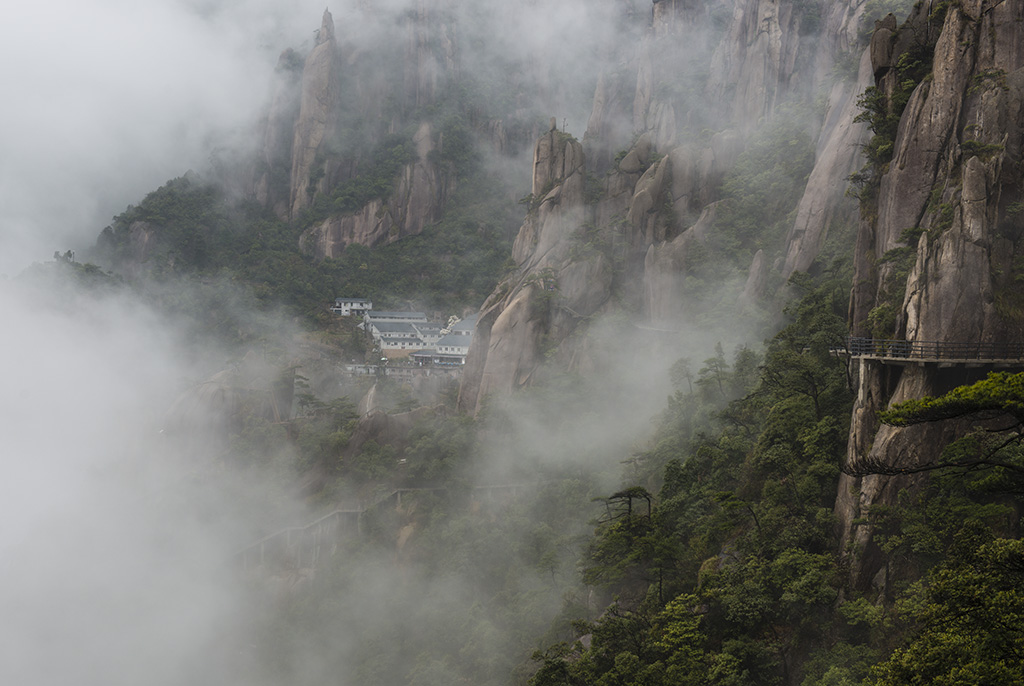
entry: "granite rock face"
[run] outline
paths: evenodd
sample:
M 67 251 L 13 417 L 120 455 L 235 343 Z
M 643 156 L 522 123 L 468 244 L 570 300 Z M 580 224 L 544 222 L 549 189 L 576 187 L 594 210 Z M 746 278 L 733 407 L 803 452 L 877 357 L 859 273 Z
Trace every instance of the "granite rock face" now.
M 794 272 L 808 270 L 822 249 L 830 228 L 837 223 L 854 223 L 856 219 L 856 206 L 846 195 L 849 177 L 858 170 L 862 162 L 858 153 L 868 139 L 866 125 L 854 121 L 860 111 L 856 99 L 871 82 L 870 62 L 866 52 L 861 60 L 856 81 L 839 81 L 830 90 L 827 108 L 817 143 L 815 164 L 797 209 L 796 219 L 787 237 L 787 250 L 782 272 L 787 279 Z
M 607 301 L 611 279 L 609 267 L 599 252 L 582 259 L 574 253 L 579 246 L 587 214 L 584 198 L 586 172 L 582 144 L 553 127 L 537 141 L 533 159 L 532 206 L 515 240 L 512 254 L 518 268 L 505 279 L 483 305 L 476 327 L 459 396 L 459 406 L 466 411 L 476 413 L 487 394 L 505 394 L 534 381 L 548 350 L 556 346 L 573 331 L 578 320 L 594 314 Z
M 923 342 L 1018 342 L 1024 339 L 1024 319 L 1018 282 L 1024 249 L 1024 217 L 1013 210 L 1024 196 L 1024 169 L 1021 156 L 1024 113 L 1024 5 L 976 0 L 956 4 L 937 16 L 931 3 L 924 3 L 900 28 L 883 22 L 872 43 L 873 71 L 880 89 L 891 95 L 897 86 L 899 58 L 933 51 L 931 73 L 915 86 L 903 112 L 893 146 L 892 160 L 881 170 L 874 213 L 868 213 L 859 228 L 855 282 L 851 306 L 852 326 L 856 334 Z M 877 413 L 894 402 L 946 392 L 952 386 L 983 376 L 985 370 L 950 370 L 931 366 L 895 368 L 864 360 L 861 367 L 847 459 L 852 471 L 869 460 L 909 466 L 922 459 L 922 444 L 933 458 L 956 434 L 958 426 L 930 425 L 902 429 L 878 425 Z M 843 476 L 836 508 L 844 544 L 850 545 L 852 581 L 860 588 L 885 584 L 873 531 L 863 518 L 873 506 L 893 504 L 900 488 L 918 488 L 925 478 L 869 476 Z M 902 274 L 893 264 L 906 259 Z
M 479 103 L 470 104 L 452 96 L 461 87 L 465 61 L 474 57 L 464 44 L 474 42 L 471 36 L 460 38 L 460 21 L 468 21 L 464 13 L 453 12 L 449 0 L 415 0 L 405 5 L 381 7 L 363 3 L 346 8 L 346 22 L 337 26 L 330 12 L 325 10 L 314 44 L 305 55 L 291 49 L 282 53 L 276 77 L 258 132 L 260 143 L 240 185 L 245 195 L 284 220 L 303 224 L 302 247 L 319 260 L 336 256 L 352 243 L 373 247 L 420 233 L 424 227 L 438 220 L 450 200 L 460 170 L 446 156 L 445 125 L 455 122 L 474 140 L 461 146 L 487 147 L 508 166 L 531 145 L 542 125 L 522 106 L 498 107 L 484 117 Z M 375 177 L 372 183 L 391 189 L 387 195 L 364 200 L 358 208 L 335 209 L 335 200 L 351 186 L 380 173 L 376 163 L 399 143 L 415 147 L 415 159 L 395 170 L 389 183 Z
M 355 213 L 331 216 L 306 231 L 300 238 L 300 248 L 319 259 L 336 257 L 349 245 L 354 243 L 370 247 L 394 242 L 404 237 L 420 233 L 424 227 L 439 219 L 454 182 L 452 178 L 431 161 L 431 153 L 437 151 L 437 143 L 430 124 L 423 123 L 415 135 L 416 160 L 403 168 L 395 184 L 395 190 L 388 198 L 372 200 Z
M 322 155 L 325 139 L 333 126 L 340 94 L 336 72 L 340 67 L 333 16 L 325 10 L 314 48 L 306 58 L 302 73 L 299 111 L 295 125 L 291 156 L 290 216 L 294 216 L 309 205 L 315 192 L 324 190 L 321 184 L 313 180 L 313 174 L 318 155 Z
M 859 113 L 858 98 L 873 81 L 871 50 L 858 52 L 856 48 L 864 3 L 856 0 L 826 4 L 823 27 L 814 61 L 814 81 L 827 82 L 829 71 L 835 71 L 844 59 L 856 72 L 834 81 L 829 89 L 825 112 L 816 141 L 815 164 L 798 207 L 795 221 L 786 239 L 786 252 L 781 275 L 786 279 L 795 272 L 808 270 L 822 249 L 832 227 L 857 224 L 857 204 L 847 196 L 848 179 L 863 163 L 859 152 L 868 139 L 869 133 L 864 123 L 854 121 Z M 895 27 L 895 18 L 890 14 L 885 23 L 891 21 Z
M 282 54 L 279 60 L 269 104 L 258 133 L 260 142 L 257 158 L 252 164 L 249 194 L 259 204 L 270 209 L 280 218 L 286 218 L 290 215 L 292 147 L 296 122 L 299 114 L 300 92 L 302 81 L 302 58 L 290 48 Z
M 856 0 L 828 4 L 818 27 L 796 3 L 767 0 L 703 3 L 686 0 L 659 0 L 653 4 L 646 29 L 616 68 L 599 74 L 583 144 L 570 141 L 553 126 L 537 143 L 534 160 L 532 207 L 516 239 L 513 256 L 518 269 L 506 278 L 483 306 L 463 380 L 460 404 L 465 411 L 476 412 L 487 393 L 505 393 L 541 380 L 545 363 L 569 370 L 594 367 L 586 332 L 602 315 L 613 313 L 629 318 L 640 331 L 679 332 L 693 326 L 688 283 L 713 232 L 724 180 L 758 130 L 774 117 L 786 116 L 785 104 L 833 82 L 833 67 L 840 59 L 855 60 L 856 33 L 864 3 Z M 866 56 L 859 76 L 832 87 L 825 112 L 809 121 L 817 145 L 816 162 L 782 256 L 755 255 L 744 284 L 739 276 L 734 297 L 741 308 L 755 309 L 766 295 L 769 281 L 812 266 L 832 227 L 856 216 L 856 202 L 845 196 L 846 178 L 860 167 L 865 126 L 854 123 L 857 96 L 872 75 Z
M 689 228 L 720 195 L 720 185 L 757 128 L 777 115 L 784 102 L 802 98 L 830 80 L 830 67 L 851 50 L 863 0 L 830 3 L 817 26 L 800 3 L 776 0 L 736 0 L 716 3 L 658 0 L 645 18 L 639 3 L 623 3 L 621 44 L 610 48 L 622 56 L 618 67 L 599 72 L 583 148 L 591 175 L 609 174 L 595 223 L 602 231 L 626 217 L 632 253 L 628 260 L 639 269 L 651 244 L 671 241 Z M 392 51 L 370 46 L 348 24 L 339 31 L 326 10 L 312 49 L 304 57 L 291 50 L 282 55 L 278 78 L 261 130 L 262 143 L 247 186 L 252 199 L 294 222 L 320 201 L 317 222 L 302 236 L 302 247 L 318 258 L 334 257 L 348 244 L 378 245 L 413 235 L 440 216 L 456 185 L 453 170 L 436 161 L 445 144 L 436 121 L 426 142 L 417 115 L 445 101 L 447 87 L 476 65 L 463 63 L 480 55 L 467 48 L 462 16 L 442 0 L 418 0 L 387 24 Z M 820 157 L 791 237 L 783 274 L 808 267 L 815 260 L 830 226 L 849 215 L 852 203 L 842 197 L 845 177 L 857 166 L 857 146 L 864 127 L 852 125 L 858 83 L 850 82 L 834 87 L 824 119 L 813 122 Z M 357 210 L 324 213 L 321 207 L 335 189 L 366 172 L 373 161 L 373 147 L 383 136 L 416 129 L 419 158 L 397 172 L 392 196 L 370 200 Z M 537 127 L 517 121 L 525 92 L 549 97 L 560 88 L 547 80 L 548 66 L 527 59 L 522 72 L 506 76 L 516 93 L 506 114 L 495 118 L 468 113 L 476 142 L 509 159 L 538 135 Z M 370 24 L 382 18 L 369 7 L 361 8 Z M 539 173 L 536 195 L 553 177 Z
M 800 29 L 801 14 L 794 12 L 795 3 L 780 2 L 776 0 L 752 0 L 734 3 L 732 20 L 727 37 L 716 47 L 711 66 L 711 93 L 735 121 L 751 126 L 762 118 L 771 115 L 782 97 L 791 90 L 791 84 L 804 78 L 798 64 L 802 40 L 807 38 Z

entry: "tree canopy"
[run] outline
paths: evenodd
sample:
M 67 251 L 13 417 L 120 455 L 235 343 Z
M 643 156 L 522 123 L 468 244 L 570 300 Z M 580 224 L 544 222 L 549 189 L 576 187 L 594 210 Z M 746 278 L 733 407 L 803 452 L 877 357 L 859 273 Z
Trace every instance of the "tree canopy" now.
M 1006 416 L 1015 420 L 1017 430 L 1024 426 L 1024 373 L 993 372 L 985 379 L 969 386 L 960 386 L 941 396 L 909 400 L 894 406 L 881 414 L 882 421 L 887 424 L 903 427 L 926 422 L 946 420 L 978 415 L 982 418 L 995 418 Z

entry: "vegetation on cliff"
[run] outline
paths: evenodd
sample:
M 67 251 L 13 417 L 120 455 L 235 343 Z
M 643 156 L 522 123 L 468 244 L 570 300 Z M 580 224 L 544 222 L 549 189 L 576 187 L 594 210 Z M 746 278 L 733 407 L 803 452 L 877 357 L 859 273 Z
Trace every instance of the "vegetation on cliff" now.
M 803 193 L 815 160 L 814 145 L 802 119 L 809 116 L 808 108 L 790 105 L 782 116 L 763 127 L 740 155 L 736 163 L 727 173 L 722 185 L 723 199 L 715 220 L 715 232 L 710 239 L 713 248 L 728 260 L 745 269 L 756 251 L 762 249 L 771 254 L 785 251 L 784 239 L 794 221 L 796 207 Z
M 455 195 L 442 219 L 419 236 L 372 250 L 356 245 L 337 259 L 317 261 L 301 253 L 297 245 L 302 226 L 286 222 L 249 201 L 234 201 L 216 186 L 190 175 L 172 180 L 115 218 L 99 237 L 95 258 L 125 270 L 140 272 L 159 282 L 186 276 L 201 285 L 217 278 L 249 288 L 258 305 L 266 308 L 282 306 L 311 323 L 327 326 L 333 317 L 325 310 L 337 295 L 372 297 L 379 307 L 404 307 L 413 302 L 424 308 L 458 312 L 477 306 L 497 282 L 512 245 L 509 236 L 514 206 L 502 197 L 499 184 L 489 183 L 486 174 L 465 183 Z M 186 303 L 169 303 L 185 309 L 187 314 L 203 315 Z
M 559 684 L 774 684 L 931 683 L 975 675 L 978 683 L 1009 683 L 1005 676 L 1019 670 L 1021 634 L 1014 619 L 1024 600 L 1019 588 L 1021 544 L 1015 535 L 1021 502 L 1019 421 L 1001 422 L 996 417 L 1019 418 L 1020 375 L 999 375 L 942 397 L 905 403 L 884 416 L 887 421 L 906 423 L 975 415 L 1004 432 L 996 435 L 982 429 L 951 445 L 926 489 L 902 494 L 900 507 L 872 510 L 892 572 L 916 581 L 894 596 L 863 595 L 850 587 L 835 532 L 832 508 L 845 451 L 851 400 L 845 366 L 829 350 L 845 337 L 843 279 L 812 284 L 801 276 L 804 299 L 790 311 L 791 323 L 770 342 L 763 361 L 754 368 L 742 350 L 731 367 L 721 359 L 707 360 L 692 390 L 676 392 L 660 422 L 657 444 L 645 457 L 653 475 L 663 465 L 657 494 L 637 485 L 609 496 L 585 562 L 584 581 L 602 590 L 610 606 L 595 620 L 574 622 L 572 631 L 534 656 L 540 666 L 530 682 L 536 686 Z M 712 415 L 713 434 L 693 424 L 722 397 L 735 399 Z
M 742 349 L 730 366 L 723 358 L 707 360 L 692 391 L 681 389 L 670 399 L 653 449 L 644 455 L 655 483 L 662 483 L 658 495 L 628 489 L 610 499 L 611 514 L 598 524 L 584 578 L 602 590 L 613 604 L 599 618 L 576 626 L 576 633 L 536 656 L 542 666 L 531 682 L 538 686 L 559 683 L 655 684 L 688 683 L 793 683 L 796 675 L 815 669 L 807 660 L 812 651 L 827 651 L 850 631 L 834 608 L 843 586 L 831 512 L 849 418 L 850 395 L 843 363 L 830 355 L 829 349 L 845 336 L 843 280 L 835 276 L 822 282 L 796 281 L 806 294 L 790 311 L 790 323 L 771 341 L 761 362 Z M 726 401 L 728 405 L 712 414 L 712 432 L 692 419 Z M 642 495 L 643 507 L 626 508 L 622 503 Z M 587 643 L 572 643 L 583 635 Z

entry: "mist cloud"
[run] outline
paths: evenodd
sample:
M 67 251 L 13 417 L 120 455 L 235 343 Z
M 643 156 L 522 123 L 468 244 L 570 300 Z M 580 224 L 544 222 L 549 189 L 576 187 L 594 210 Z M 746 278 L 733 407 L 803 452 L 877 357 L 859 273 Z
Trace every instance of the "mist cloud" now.
M 169 404 L 200 372 L 188 364 L 175 323 L 116 289 L 104 296 L 75 297 L 76 284 L 65 284 L 58 275 L 41 291 L 24 281 L 0 282 L 0 320 L 4 321 L 3 354 L 4 391 L 0 396 L 4 474 L 0 494 L 0 683 L 33 685 L 222 683 L 244 642 L 246 609 L 230 555 L 254 535 L 245 531 L 247 515 L 222 487 L 215 456 L 193 450 L 184 455 L 160 430 Z
M 213 148 L 227 141 L 248 144 L 268 95 L 277 58 L 284 48 L 309 49 L 325 5 L 306 0 L 280 4 L 271 0 L 157 0 L 140 4 L 117 0 L 58 1 L 44 4 L 21 3 L 9 9 L 0 28 L 0 78 L 6 87 L 7 105 L 0 114 L 3 143 L 0 158 L 0 273 L 14 274 L 28 262 L 44 260 L 54 251 L 89 246 L 111 217 L 159 185 L 191 168 L 201 172 Z M 581 135 L 586 122 L 588 90 L 600 64 L 614 53 L 610 46 L 623 39 L 623 16 L 638 11 L 639 0 L 574 1 L 480 4 L 454 1 L 445 8 L 458 18 L 462 65 L 483 80 L 525 69 L 527 77 L 545 75 L 552 91 L 536 94 L 546 115 L 568 120 L 569 130 Z M 383 41 L 403 49 L 395 22 L 415 4 L 405 0 L 369 4 L 356 0 L 329 3 L 342 42 Z
M 259 115 L 280 50 L 309 42 L 323 5 L 309 1 L 278 3 L 262 0 L 234 3 L 169 0 L 136 3 L 119 0 L 58 1 L 49 3 L 18 3 L 7 9 L 0 27 L 0 82 L 5 84 L 5 106 L 0 112 L 0 134 L 3 142 L 0 157 L 0 273 L 12 274 L 29 262 L 45 259 L 55 250 L 88 245 L 116 213 L 168 179 L 205 164 L 214 138 L 248 126 Z
M 0 319 L 9 333 L 0 345 L 8 389 L 0 404 L 8 430 L 2 439 L 9 466 L 0 495 L 1 610 L 9 627 L 0 638 L 0 682 L 41 684 L 218 683 L 212 649 L 228 662 L 245 635 L 243 601 L 223 563 L 237 537 L 228 514 L 216 508 L 216 492 L 189 489 L 192 467 L 159 447 L 160 418 L 186 379 L 201 377 L 184 361 L 174 323 L 128 298 L 68 301 L 55 308 L 28 305 L 20 292 L 0 291 Z M 139 3 L 116 0 L 60 1 L 41 7 L 27 5 L 11 10 L 0 31 L 0 76 L 13 94 L 0 116 L 5 145 L 0 160 L 0 273 L 11 273 L 58 250 L 90 244 L 112 215 L 175 175 L 205 165 L 212 144 L 235 131 L 242 139 L 260 113 L 281 48 L 309 46 L 324 5 L 256 0 L 239 3 L 169 0 Z M 588 84 L 617 34 L 619 14 L 630 2 L 557 2 L 495 3 L 492 8 L 461 2 L 462 19 L 496 38 L 482 49 L 494 63 L 481 64 L 468 41 L 464 61 L 491 77 L 509 61 L 552 73 L 550 98 L 541 104 L 580 135 L 589 114 L 585 97 L 559 92 L 558 85 Z M 614 470 L 669 389 L 645 384 L 655 371 L 630 367 L 611 382 L 614 391 L 644 400 L 614 422 L 602 421 L 597 404 L 555 427 L 532 417 L 513 428 L 516 446 L 529 433 L 526 449 L 540 465 L 593 462 L 596 446 L 604 446 L 602 469 Z M 357 2 L 331 4 L 341 40 L 360 34 L 350 23 Z M 521 458 L 521 449 L 492 458 L 502 467 Z M 383 40 L 390 25 L 384 22 L 361 35 Z M 644 363 L 664 370 L 677 352 L 673 352 Z M 386 8 L 399 13 L 408 3 L 388 0 Z

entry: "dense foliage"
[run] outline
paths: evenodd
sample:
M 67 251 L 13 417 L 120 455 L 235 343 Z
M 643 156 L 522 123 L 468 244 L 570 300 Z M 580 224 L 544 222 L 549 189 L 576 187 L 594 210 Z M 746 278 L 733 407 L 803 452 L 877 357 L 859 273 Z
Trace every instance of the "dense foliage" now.
M 169 182 L 120 215 L 102 232 L 98 245 L 99 257 L 117 264 L 130 264 L 145 252 L 146 258 L 139 265 L 157 284 L 185 276 L 192 278 L 195 291 L 203 292 L 219 281 L 244 286 L 254 296 L 258 308 L 282 307 L 312 323 L 330 324 L 326 307 L 338 295 L 371 297 L 379 307 L 404 307 L 413 302 L 423 308 L 454 312 L 478 305 L 495 284 L 509 253 L 515 209 L 483 175 L 459 188 L 442 219 L 419 236 L 373 250 L 356 245 L 336 260 L 316 261 L 298 251 L 299 225 L 285 222 L 251 202 L 231 202 L 221 191 L 190 174 Z M 203 309 L 177 299 L 173 289 L 160 291 L 161 305 L 203 317 Z M 351 192 L 361 197 L 364 191 L 356 189 Z
M 1019 539 L 993 538 L 991 532 L 969 525 L 958 535 L 947 560 L 931 572 L 925 582 L 915 587 L 902 605 L 902 611 L 918 626 L 911 639 L 874 670 L 877 686 L 892 686 L 914 684 L 1019 684 L 1024 667 L 1024 542 Z
M 698 310 L 715 311 L 731 307 L 739 293 L 723 287 L 726 273 L 733 276 L 734 287 L 741 286 L 747 277 L 755 254 L 761 251 L 768 263 L 785 256 L 785 238 L 795 219 L 796 211 L 814 163 L 814 143 L 807 132 L 806 121 L 812 115 L 806 103 L 791 103 L 783 108 L 785 115 L 772 120 L 755 132 L 723 179 L 721 187 L 721 201 L 715 206 L 712 229 L 705 240 L 695 241 L 688 246 L 686 278 L 687 301 L 704 303 Z M 783 284 L 780 279 L 774 279 L 765 285 L 766 293 L 772 293 Z M 834 227 L 834 233 L 841 234 L 839 227 Z
M 662 485 L 657 497 L 636 486 L 609 497 L 607 514 L 598 525 L 584 577 L 616 601 L 596 622 L 576 625 L 586 644 L 561 643 L 536 656 L 542 664 L 532 683 L 668 684 L 683 683 L 790 683 L 803 668 L 812 645 L 824 651 L 823 626 L 842 633 L 845 624 L 833 609 L 842 587 L 831 514 L 851 404 L 844 364 L 830 355 L 830 348 L 844 336 L 845 291 L 838 279 L 815 285 L 803 278 L 796 283 L 806 291 L 804 299 L 790 311 L 791 323 L 771 341 L 760 365 L 752 352 L 741 349 L 730 366 L 721 354 L 706 361 L 694 380 L 671 398 L 654 448 L 645 456 L 651 466 L 663 465 Z M 714 416 L 715 434 L 704 433 L 692 420 L 702 407 L 717 407 L 729 403 Z
M 881 414 L 883 421 L 895 426 L 908 426 L 917 423 L 950 419 L 973 415 L 988 415 L 993 416 L 1008 415 L 1015 420 L 1018 427 L 1024 423 L 1024 373 L 993 372 L 984 380 L 968 386 L 959 387 L 938 398 L 926 397 L 906 401 Z
M 716 226 L 720 232 L 711 240 L 722 240 L 725 254 L 736 255 L 746 266 L 755 251 L 762 249 L 771 254 L 781 249 L 786 233 L 793 224 L 795 209 L 802 195 L 814 163 L 814 145 L 801 118 L 807 114 L 792 104 L 780 117 L 764 127 L 744 150 L 726 176 L 722 187 L 723 201 L 716 217 Z
M 657 443 L 646 456 L 652 471 L 663 465 L 660 493 L 636 486 L 609 495 L 588 554 L 583 580 L 602 590 L 611 604 L 596 621 L 577 621 L 573 632 L 534 656 L 539 665 L 531 684 L 804 684 L 1012 683 L 1021 666 L 1016 615 L 1024 604 L 1020 583 L 1020 541 L 1012 537 L 1019 527 L 1021 449 L 1015 421 L 1001 424 L 1003 435 L 978 431 L 951 445 L 926 488 L 902 494 L 898 508 L 876 508 L 871 516 L 884 552 L 905 579 L 921 578 L 897 597 L 861 595 L 849 587 L 834 529 L 832 510 L 847 436 L 851 399 L 845 365 L 829 352 L 844 337 L 845 290 L 838 279 L 815 284 L 800 276 L 804 298 L 790 310 L 791 322 L 770 342 L 761 364 L 751 367 L 750 351 L 740 350 L 730 366 L 721 355 L 708 360 L 695 376 L 688 362 L 675 367 L 679 387 L 662 418 Z M 985 419 L 1017 415 L 1019 375 L 997 374 L 974 386 L 894 408 L 885 419 L 897 423 L 938 420 L 969 414 Z M 963 458 L 994 447 L 987 464 L 963 467 Z M 703 433 L 700 427 L 710 418 L 714 433 Z M 714 398 L 730 401 L 716 413 Z

